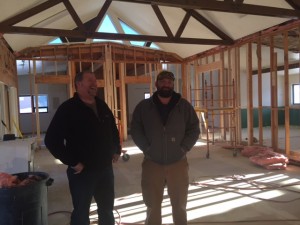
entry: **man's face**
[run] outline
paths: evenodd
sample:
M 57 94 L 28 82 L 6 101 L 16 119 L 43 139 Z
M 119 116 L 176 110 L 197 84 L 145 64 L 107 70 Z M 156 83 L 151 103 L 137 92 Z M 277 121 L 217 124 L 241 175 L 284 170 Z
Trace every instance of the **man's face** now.
M 95 75 L 92 73 L 86 73 L 83 75 L 83 79 L 77 83 L 77 91 L 80 92 L 78 93 L 87 97 L 95 97 L 97 93 L 97 84 Z
M 170 79 L 166 78 L 164 78 L 164 79 L 156 81 L 156 85 L 157 91 L 159 96 L 165 98 L 171 97 L 174 90 L 174 81 Z

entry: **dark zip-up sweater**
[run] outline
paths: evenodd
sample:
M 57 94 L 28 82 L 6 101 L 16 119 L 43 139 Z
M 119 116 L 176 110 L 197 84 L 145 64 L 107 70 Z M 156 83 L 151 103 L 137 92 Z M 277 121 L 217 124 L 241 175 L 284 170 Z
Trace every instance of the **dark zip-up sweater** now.
M 96 98 L 96 106 L 98 114 L 97 116 L 92 108 L 83 103 L 76 92 L 74 96 L 66 101 L 59 107 L 50 124 L 46 133 L 45 140 L 45 144 L 54 157 L 60 160 L 66 165 L 73 166 L 80 162 L 84 164 L 85 168 L 89 170 L 102 169 L 112 165 L 112 155 L 115 153 L 120 154 L 121 149 L 118 130 L 116 126 L 115 120 L 113 115 L 106 103 L 98 98 Z

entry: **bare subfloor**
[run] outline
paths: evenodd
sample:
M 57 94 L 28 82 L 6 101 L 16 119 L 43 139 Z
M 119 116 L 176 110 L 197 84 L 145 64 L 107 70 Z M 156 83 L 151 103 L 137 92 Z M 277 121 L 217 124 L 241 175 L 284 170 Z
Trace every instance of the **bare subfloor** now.
M 209 157 L 207 158 L 206 144 L 199 142 L 188 155 L 190 167 L 190 183 L 187 209 L 189 224 L 227 224 L 248 225 L 252 224 L 261 225 L 296 225 L 300 224 L 299 206 L 300 202 L 300 167 L 289 165 L 286 170 L 280 170 L 270 171 L 251 163 L 248 158 L 243 157 L 239 153 L 234 158 L 232 150 L 224 149 L 221 144 L 210 146 Z M 145 217 L 145 207 L 142 201 L 140 183 L 141 164 L 143 157 L 141 153 L 130 140 L 123 143 L 123 149 L 127 150 L 131 158 L 126 162 L 121 160 L 114 165 L 116 198 L 115 203 L 115 210 L 116 224 L 143 224 Z M 69 219 L 72 208 L 65 171 L 66 167 L 55 160 L 46 149 L 36 151 L 35 162 L 35 171 L 47 172 L 55 181 L 48 189 L 48 202 L 49 220 L 48 225 L 69 225 Z M 172 216 L 169 198 L 166 192 L 162 207 L 162 216 L 163 224 L 172 224 Z M 91 204 L 91 224 L 97 224 L 97 217 L 95 213 L 96 205 Z

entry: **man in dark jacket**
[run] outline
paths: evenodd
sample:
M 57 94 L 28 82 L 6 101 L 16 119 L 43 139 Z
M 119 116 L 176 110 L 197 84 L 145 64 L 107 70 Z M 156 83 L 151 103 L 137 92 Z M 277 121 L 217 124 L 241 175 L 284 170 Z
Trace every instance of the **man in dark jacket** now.
M 114 202 L 114 179 L 112 163 L 117 161 L 120 155 L 121 150 L 119 136 L 114 117 L 111 111 L 105 102 L 96 97 L 97 89 L 96 76 L 90 72 L 80 72 L 75 77 L 75 85 L 76 91 L 75 95 L 60 106 L 54 116 L 48 128 L 45 138 L 45 144 L 53 156 L 68 166 L 67 173 L 70 191 L 74 208 L 72 212 L 70 225 L 90 225 L 89 214 L 90 206 L 93 196 L 97 204 L 98 210 L 99 224 L 114 225 L 114 218 L 113 214 Z
M 143 100 L 137 105 L 133 113 L 131 128 L 131 133 L 133 140 L 136 144 L 144 153 L 144 159 L 142 165 L 142 182 L 141 180 L 143 199 L 147 207 L 147 212 L 146 225 L 161 225 L 162 221 L 161 216 L 161 205 L 163 198 L 164 188 L 166 184 L 172 207 L 174 225 L 187 225 L 186 209 L 189 181 L 188 172 L 188 164 L 186 154 L 194 145 L 200 135 L 199 121 L 194 109 L 190 103 L 174 91 L 174 73 L 167 71 L 162 71 L 157 75 L 156 86 L 157 90 L 151 98 Z

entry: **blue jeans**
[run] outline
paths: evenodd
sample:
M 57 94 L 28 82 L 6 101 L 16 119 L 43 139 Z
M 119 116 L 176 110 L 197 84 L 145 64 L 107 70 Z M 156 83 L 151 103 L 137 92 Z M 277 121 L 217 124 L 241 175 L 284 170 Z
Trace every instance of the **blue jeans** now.
M 105 225 L 113 225 L 115 224 L 113 212 L 114 204 L 114 176 L 112 167 L 107 168 L 100 171 L 88 171 L 84 170 L 78 174 L 74 174 L 75 171 L 70 167 L 68 167 L 67 172 L 69 183 L 70 192 L 72 197 L 73 206 L 74 208 L 71 215 L 71 220 L 70 225 L 89 225 L 90 223 L 89 217 L 90 211 L 90 207 L 93 196 L 97 205 L 98 220 L 98 224 Z

